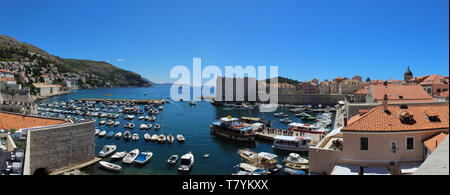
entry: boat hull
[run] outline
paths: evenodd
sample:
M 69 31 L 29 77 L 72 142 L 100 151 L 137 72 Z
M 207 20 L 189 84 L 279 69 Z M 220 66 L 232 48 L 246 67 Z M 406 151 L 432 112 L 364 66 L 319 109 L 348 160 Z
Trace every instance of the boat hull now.
M 233 140 L 240 141 L 250 142 L 254 142 L 255 140 L 255 135 L 253 134 L 240 134 L 232 132 L 229 130 L 225 128 L 220 126 L 212 125 L 211 127 L 210 125 L 211 134 L 215 136 L 219 136 Z

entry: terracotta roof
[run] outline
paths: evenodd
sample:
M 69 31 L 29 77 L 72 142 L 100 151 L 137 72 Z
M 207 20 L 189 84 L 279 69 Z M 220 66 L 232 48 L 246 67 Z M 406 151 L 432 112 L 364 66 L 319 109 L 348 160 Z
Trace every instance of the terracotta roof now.
M 424 141 L 424 146 L 425 144 L 426 148 L 432 152 L 434 152 L 434 151 L 439 145 L 448 135 L 448 134 L 442 132 Z
M 438 94 L 438 97 L 449 97 L 449 91 L 444 91 L 446 92 L 442 92 Z
M 403 109 L 398 105 L 388 105 L 388 112 L 383 111 L 383 106 L 378 106 L 372 109 L 361 117 L 352 117 L 347 125 L 341 130 L 344 131 L 371 132 L 391 132 L 414 131 L 419 131 L 441 129 L 449 129 L 449 104 L 430 104 L 428 105 L 408 105 L 408 109 Z M 399 114 L 403 111 L 407 111 L 407 114 L 413 115 L 413 123 L 403 123 L 400 119 Z M 433 111 L 439 118 L 440 121 L 436 122 L 430 121 L 425 113 Z
M 396 85 L 390 84 L 386 86 L 384 85 L 372 85 L 368 88 L 371 92 L 374 99 L 374 102 L 378 103 L 382 103 L 385 93 L 388 99 L 388 103 L 411 103 L 430 102 L 434 102 L 434 99 L 419 85 Z
M 372 83 L 376 85 L 384 84 L 384 81 L 379 79 L 376 80 L 372 82 Z
M 6 70 L 2 69 L 0 69 L 0 72 L 8 73 L 13 74 L 13 72 L 11 71 Z
M 0 81 L 4 82 L 7 81 L 15 81 L 15 79 L 11 77 L 4 77 L 0 79 Z
M 448 77 L 445 77 L 440 75 L 434 74 L 436 75 L 430 75 L 428 76 L 418 84 L 422 85 L 426 85 L 439 84 L 448 84 Z
M 365 87 L 355 92 L 355 94 L 367 94 L 369 86 L 363 86 Z
M 14 128 L 17 130 L 19 130 L 24 128 L 39 127 L 45 126 L 56 125 L 65 123 L 69 123 L 68 122 L 63 120 L 49 119 L 42 118 L 36 117 L 19 115 L 7 113 L 4 113 L 0 112 L 0 128 L 3 129 L 7 129 Z

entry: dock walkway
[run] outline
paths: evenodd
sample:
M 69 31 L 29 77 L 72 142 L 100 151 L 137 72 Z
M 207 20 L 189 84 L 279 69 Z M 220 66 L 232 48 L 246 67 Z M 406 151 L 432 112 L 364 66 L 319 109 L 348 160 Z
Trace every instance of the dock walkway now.
M 80 101 L 87 101 L 104 102 L 108 101 L 111 102 L 133 102 L 137 104 L 141 104 L 156 103 L 163 103 L 166 101 L 162 100 L 144 99 L 107 99 L 89 98 L 81 98 Z
M 101 158 L 97 157 L 95 157 L 95 158 L 87 162 L 73 166 L 70 167 L 57 170 L 51 172 L 50 175 L 59 175 L 69 171 L 71 171 L 75 169 L 79 169 L 93 164 L 98 162 L 102 160 Z
M 323 139 L 324 135 L 319 134 L 305 133 L 296 133 L 294 134 L 287 131 L 289 130 L 282 129 L 278 129 L 270 128 L 272 129 L 261 130 L 263 131 L 256 132 L 256 138 L 262 139 L 264 140 L 273 141 L 275 136 L 279 135 L 290 136 L 301 136 L 310 137 L 312 138 L 311 145 L 315 145 L 321 141 Z

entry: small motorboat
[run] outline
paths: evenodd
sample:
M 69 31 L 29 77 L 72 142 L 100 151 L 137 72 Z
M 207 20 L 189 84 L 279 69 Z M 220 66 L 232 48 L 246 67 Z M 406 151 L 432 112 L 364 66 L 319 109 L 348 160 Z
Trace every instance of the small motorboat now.
M 140 127 L 141 130 L 146 129 L 147 129 L 147 125 L 145 124 L 141 124 Z
M 167 141 L 170 143 L 173 143 L 174 141 L 174 136 L 171 134 L 170 133 L 167 137 Z
M 116 150 L 116 145 L 105 145 L 101 151 L 99 152 L 99 156 L 101 157 L 105 157 L 110 155 L 114 153 Z
M 151 117 L 147 116 L 145 116 L 144 120 L 147 121 L 149 121 Z
M 194 155 L 190 152 L 188 152 L 188 153 L 182 156 L 180 161 L 180 165 L 178 169 L 179 171 L 186 172 L 190 171 L 194 164 Z
M 293 175 L 306 175 L 305 171 L 301 170 L 298 170 L 286 167 L 285 169 L 284 167 L 284 171 L 286 174 Z
M 125 131 L 124 136 L 125 139 L 130 139 L 131 137 L 131 133 L 129 131 Z
M 123 152 L 118 152 L 111 156 L 112 159 L 117 159 L 115 160 L 120 159 L 121 159 L 127 155 L 127 152 L 125 151 L 121 151 Z
M 161 105 L 159 105 L 158 108 L 158 110 L 163 110 L 164 107 Z
M 141 152 L 137 157 L 134 162 L 138 164 L 143 164 L 147 162 L 152 158 L 153 154 L 152 152 Z
M 160 143 L 164 143 L 166 140 L 166 136 L 162 134 L 158 136 L 158 140 L 156 140 Z
M 115 134 L 115 138 L 118 139 L 122 137 L 122 132 L 118 132 Z
M 150 141 L 151 139 L 151 138 L 150 134 L 146 133 L 145 135 L 144 133 L 144 140 L 146 141 Z
M 100 130 L 99 129 L 95 129 L 95 135 L 97 136 L 100 132 Z
M 309 169 L 309 165 L 302 164 L 301 166 L 301 164 L 287 163 L 286 162 L 285 167 L 286 167 L 297 170 L 307 170 Z
M 132 140 L 134 141 L 138 141 L 139 139 L 139 134 L 136 133 L 132 135 Z
M 99 133 L 99 137 L 102 137 L 106 135 L 106 131 L 102 131 Z
M 155 130 L 159 130 L 161 126 L 159 124 L 155 124 Z
M 134 129 L 135 125 L 136 124 L 130 123 L 128 127 L 128 128 L 133 129 Z
M 99 164 L 103 167 L 109 170 L 118 171 L 122 170 L 121 169 L 121 166 L 111 163 L 104 161 L 100 161 Z
M 115 127 L 119 126 L 120 124 L 119 120 L 118 122 L 117 120 L 114 124 Z
M 280 122 L 287 124 L 294 122 L 290 119 L 288 118 L 282 118 L 284 119 L 280 119 Z
M 284 159 L 283 160 L 284 163 L 290 163 L 304 165 L 302 164 L 307 164 L 310 162 L 306 159 L 301 157 L 299 154 L 295 153 L 290 153 L 289 156 Z
M 134 162 L 137 157 L 139 153 L 139 149 L 135 149 L 131 151 L 123 158 L 122 162 L 125 163 L 130 164 Z
M 111 131 L 107 134 L 107 138 L 111 138 L 116 134 L 112 131 Z
M 178 142 L 184 142 L 185 141 L 185 137 L 181 134 L 178 134 L 177 137 Z
M 156 134 L 152 135 L 151 140 L 152 141 L 157 141 L 158 140 L 158 136 L 159 135 Z
M 147 124 L 146 130 L 147 129 L 151 129 L 152 128 L 152 124 Z
M 113 120 L 109 120 L 107 123 L 107 126 L 110 126 L 114 124 L 114 121 Z
M 167 162 L 171 165 L 176 164 L 176 163 L 178 159 L 178 155 L 176 154 L 172 155 L 171 155 Z
M 150 121 L 152 121 L 152 122 L 156 120 L 156 116 L 152 116 L 151 118 L 150 116 Z
M 138 116 L 138 120 L 143 120 L 144 118 L 144 116 L 140 116 L 139 118 Z
M 99 125 L 103 125 L 106 124 L 106 121 L 103 120 L 99 122 Z
M 189 105 L 194 106 L 196 105 L 196 102 L 195 101 L 191 101 L 190 100 Z
M 209 158 L 210 156 L 210 154 L 204 154 L 203 157 L 205 158 Z

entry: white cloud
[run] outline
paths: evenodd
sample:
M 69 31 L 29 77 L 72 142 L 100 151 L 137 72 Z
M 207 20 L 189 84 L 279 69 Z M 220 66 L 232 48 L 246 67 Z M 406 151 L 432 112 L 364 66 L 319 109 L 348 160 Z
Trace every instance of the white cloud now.
M 126 60 L 122 59 L 118 59 L 117 62 L 124 62 Z

